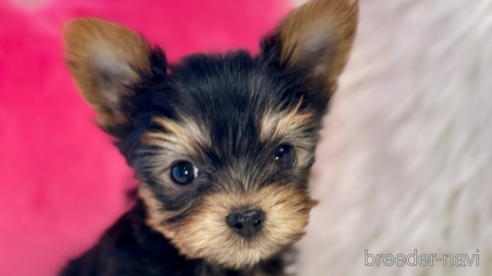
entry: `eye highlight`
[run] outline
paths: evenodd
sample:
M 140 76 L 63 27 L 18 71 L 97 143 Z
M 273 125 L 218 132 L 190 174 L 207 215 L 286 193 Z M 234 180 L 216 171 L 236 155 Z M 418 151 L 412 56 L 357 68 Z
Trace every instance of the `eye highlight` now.
M 171 178 L 176 184 L 181 185 L 186 185 L 191 183 L 197 176 L 198 170 L 194 165 L 189 162 L 185 161 L 180 161 L 180 162 L 174 165 L 171 169 Z
M 277 149 L 274 156 L 274 160 L 280 168 L 285 169 L 289 169 L 293 167 L 295 165 L 296 161 L 296 156 L 295 151 L 293 147 L 287 144 L 281 144 Z

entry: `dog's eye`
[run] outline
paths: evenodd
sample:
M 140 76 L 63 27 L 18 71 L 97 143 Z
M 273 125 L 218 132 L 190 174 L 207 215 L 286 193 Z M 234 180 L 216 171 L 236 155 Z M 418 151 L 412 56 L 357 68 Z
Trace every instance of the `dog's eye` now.
M 274 159 L 277 164 L 283 169 L 288 169 L 292 168 L 295 164 L 296 160 L 296 157 L 295 152 L 292 146 L 285 144 L 279 146 L 275 153 Z
M 181 161 L 172 167 L 171 172 L 171 177 L 174 182 L 180 185 L 185 185 L 189 184 L 196 178 L 198 170 L 197 169 L 194 165 L 186 161 Z

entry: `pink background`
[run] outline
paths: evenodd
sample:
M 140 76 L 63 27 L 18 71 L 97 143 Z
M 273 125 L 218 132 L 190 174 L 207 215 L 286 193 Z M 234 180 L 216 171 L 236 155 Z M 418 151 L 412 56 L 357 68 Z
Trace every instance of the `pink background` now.
M 175 61 L 182 55 L 198 51 L 212 52 L 241 48 L 257 51 L 259 38 L 268 32 L 290 8 L 287 1 L 275 0 L 193 0 L 120 0 L 116 1 L 104 0 L 54 0 L 36 7 L 28 7 L 5 0 L 0 0 L 0 274 L 10 276 L 55 275 L 68 259 L 77 256 L 96 242 L 98 237 L 131 203 L 124 194 L 135 185 L 131 171 L 111 143 L 111 139 L 93 124 L 94 114 L 76 90 L 62 59 L 63 45 L 61 34 L 61 23 L 71 18 L 85 16 L 100 17 L 123 24 L 141 33 L 151 42 L 162 46 L 171 61 Z

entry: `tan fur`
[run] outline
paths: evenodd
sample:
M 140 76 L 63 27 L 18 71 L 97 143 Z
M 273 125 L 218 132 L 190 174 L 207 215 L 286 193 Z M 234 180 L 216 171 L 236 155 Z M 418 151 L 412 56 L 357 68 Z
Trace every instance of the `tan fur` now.
M 280 139 L 281 143 L 286 143 L 292 145 L 295 149 L 297 157 L 297 163 L 303 168 L 309 160 L 313 158 L 314 152 L 312 151 L 316 145 L 318 138 L 310 132 L 305 131 L 311 127 L 312 127 L 314 114 L 307 111 L 300 111 L 301 100 L 297 106 L 289 110 L 280 111 L 276 109 L 268 109 L 264 114 L 261 120 L 260 129 L 260 140 L 265 142 L 277 139 Z
M 161 117 L 156 117 L 152 120 L 165 131 L 161 132 L 148 132 L 144 134 L 142 138 L 144 143 L 150 145 L 166 149 L 171 149 L 174 153 L 186 155 L 192 153 L 196 153 L 197 148 L 210 146 L 210 136 L 206 130 L 202 127 L 201 127 L 194 121 L 182 116 L 177 120 Z
M 179 249 L 180 253 L 189 258 L 203 258 L 212 263 L 231 268 L 241 268 L 251 266 L 263 259 L 270 257 L 287 245 L 297 241 L 302 237 L 309 218 L 309 212 L 316 202 L 310 199 L 304 192 L 295 190 L 290 187 L 270 185 L 255 191 L 248 191 L 244 193 L 232 193 L 216 192 L 204 196 L 198 205 L 194 207 L 191 213 L 177 223 L 167 223 L 166 220 L 174 214 L 162 210 L 162 204 L 152 196 L 152 192 L 144 185 L 140 185 L 140 195 L 148 209 L 148 225 L 163 234 Z M 262 209 L 265 213 L 265 223 L 259 235 L 249 240 L 245 240 L 226 225 L 226 218 L 231 212 L 240 208 Z
M 141 81 L 135 69 L 145 74 L 151 75 L 150 58 L 151 48 L 141 36 L 119 25 L 98 19 L 85 18 L 68 21 L 64 26 L 64 36 L 67 47 L 65 55 L 65 60 L 78 86 L 84 97 L 94 108 L 98 114 L 100 126 L 106 127 L 127 122 L 128 118 L 123 114 L 119 113 L 121 95 L 127 95 L 133 93 L 125 87 Z
M 356 31 L 358 12 L 358 5 L 357 1 L 349 0 L 314 0 L 292 11 L 280 24 L 277 30 L 282 43 L 281 60 L 291 66 L 294 66 L 305 55 L 317 50 L 322 45 L 326 45 L 325 51 L 319 58 L 323 58 L 321 67 L 317 68 L 318 73 L 323 73 L 330 88 L 336 85 L 336 81 L 343 70 L 348 59 Z M 330 93 L 334 93 L 334 89 L 330 89 Z
M 299 110 L 302 103 L 302 99 L 293 109 L 281 111 L 274 109 L 269 109 L 265 112 L 261 121 L 260 134 L 260 140 L 265 141 L 278 138 L 282 138 L 292 136 L 297 133 L 303 132 L 307 128 L 309 128 L 313 114 L 309 112 L 303 112 Z

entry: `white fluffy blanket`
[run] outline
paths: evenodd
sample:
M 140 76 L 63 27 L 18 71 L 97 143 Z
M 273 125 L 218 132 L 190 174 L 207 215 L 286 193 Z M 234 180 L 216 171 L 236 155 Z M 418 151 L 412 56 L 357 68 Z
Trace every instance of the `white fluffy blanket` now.
M 297 268 L 302 276 L 390 275 L 394 276 L 453 275 L 492 275 L 492 0 L 362 0 L 358 38 L 347 69 L 341 80 L 341 86 L 333 100 L 323 132 L 323 140 L 318 150 L 312 185 L 313 196 L 321 201 L 313 211 L 307 235 L 299 244 L 301 253 Z M 415 249 L 419 254 L 454 255 L 453 266 L 434 260 L 433 266 L 389 266 L 383 265 L 365 266 L 365 249 L 372 254 L 413 254 Z M 478 255 L 479 264 L 470 266 L 462 256 L 466 267 L 456 267 L 457 254 Z

